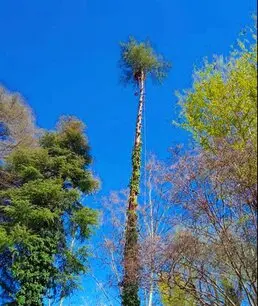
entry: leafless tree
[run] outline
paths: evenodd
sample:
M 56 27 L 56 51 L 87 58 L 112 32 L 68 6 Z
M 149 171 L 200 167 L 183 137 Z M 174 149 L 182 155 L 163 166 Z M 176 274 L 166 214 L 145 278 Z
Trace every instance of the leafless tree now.
M 152 155 L 147 164 L 144 177 L 146 178 L 141 186 L 142 190 L 142 195 L 139 199 L 138 213 L 139 219 L 139 264 L 140 266 L 138 278 L 140 283 L 141 292 L 141 296 L 146 306 L 156 305 L 155 299 L 157 298 L 158 286 L 158 273 L 161 268 L 161 255 L 167 238 L 173 227 L 172 220 L 172 208 L 169 201 L 169 191 L 168 184 L 163 179 L 166 169 L 166 165 L 160 162 Z M 118 192 L 112 192 L 109 197 L 105 197 L 102 202 L 103 212 L 103 222 L 102 241 L 100 246 L 95 251 L 96 256 L 99 261 L 100 267 L 108 270 L 108 280 L 105 284 L 106 288 L 111 288 L 118 293 L 111 297 L 120 302 L 121 284 L 123 277 L 123 258 L 125 222 L 126 216 L 126 210 L 128 203 L 128 190 L 123 190 Z
M 185 289 L 192 294 L 200 305 L 225 305 L 238 306 L 244 301 L 250 305 L 257 305 L 257 231 L 256 179 L 253 174 L 255 166 L 254 150 L 248 146 L 241 150 L 235 150 L 226 143 L 220 143 L 220 149 L 216 155 L 212 152 L 191 153 L 180 158 L 170 166 L 170 174 L 166 178 L 171 184 L 171 202 L 180 207 L 182 217 L 181 224 L 185 227 L 179 237 L 172 239 L 172 243 L 166 251 L 167 257 L 164 269 L 175 282 L 175 276 L 179 274 L 184 281 Z
M 189 305 L 241 306 L 244 302 L 252 306 L 257 305 L 256 299 L 257 293 L 257 253 L 256 249 L 257 239 L 257 212 L 255 164 L 254 162 L 255 150 L 248 146 L 242 150 L 234 150 L 225 143 L 218 143 L 220 149 L 215 158 L 214 153 L 201 151 L 181 152 L 177 149 L 173 150 L 173 157 L 166 163 L 159 161 L 153 157 L 149 160 L 146 170 L 146 178 L 141 186 L 143 195 L 139 200 L 138 214 L 139 218 L 139 248 L 140 268 L 138 277 L 140 281 L 141 297 L 144 305 L 158 305 L 160 301 L 159 296 L 161 283 L 166 281 L 172 292 L 175 288 L 179 288 L 189 295 L 194 303 Z M 97 252 L 102 266 L 111 273 L 105 288 L 111 287 L 117 290 L 116 298 L 119 302 L 119 291 L 123 273 L 122 268 L 122 262 L 124 242 L 124 224 L 126 213 L 128 191 L 114 192 L 102 202 L 104 207 L 102 244 Z
M 37 130 L 35 124 L 35 120 L 32 112 L 29 106 L 27 105 L 19 94 L 9 92 L 4 88 L 0 86 L 0 160 L 4 159 L 8 155 L 16 148 L 27 146 L 25 147 L 35 146 L 37 142 L 36 136 Z

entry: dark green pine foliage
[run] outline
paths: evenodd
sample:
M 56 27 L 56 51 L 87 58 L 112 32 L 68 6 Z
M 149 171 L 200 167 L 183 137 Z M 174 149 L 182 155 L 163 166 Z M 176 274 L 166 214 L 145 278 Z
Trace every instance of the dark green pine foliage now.
M 78 119 L 71 117 L 65 117 L 60 120 L 56 131 L 44 134 L 40 139 L 40 145 L 34 149 L 20 149 L 13 152 L 2 167 L 1 171 L 14 178 L 9 187 L 1 188 L 0 195 L 0 276 L 1 299 L 6 305 L 15 305 L 38 306 L 43 305 L 43 299 L 47 297 L 58 300 L 71 294 L 78 285 L 79 275 L 87 271 L 87 263 L 88 251 L 84 244 L 91 234 L 93 226 L 97 224 L 97 212 L 84 206 L 80 201 L 82 195 L 92 193 L 98 186 L 98 182 L 87 169 L 91 162 L 88 143 L 84 135 L 84 126 Z
M 145 84 L 147 76 L 151 76 L 160 82 L 166 75 L 169 65 L 161 56 L 156 54 L 149 42 L 138 42 L 133 38 L 129 38 L 129 41 L 121 44 L 121 57 L 120 64 L 122 71 L 122 80 L 126 83 L 131 83 L 137 88 L 139 95 L 139 100 L 135 134 L 135 138 L 132 156 L 132 173 L 129 188 L 130 186 L 130 192 L 128 201 L 127 218 L 125 234 L 124 261 L 124 274 L 122 286 L 122 306 L 139 306 L 140 302 L 138 294 L 139 288 L 139 274 L 138 251 L 138 243 L 137 198 L 139 194 L 141 162 L 142 140 L 142 128 L 143 112 L 145 92 Z

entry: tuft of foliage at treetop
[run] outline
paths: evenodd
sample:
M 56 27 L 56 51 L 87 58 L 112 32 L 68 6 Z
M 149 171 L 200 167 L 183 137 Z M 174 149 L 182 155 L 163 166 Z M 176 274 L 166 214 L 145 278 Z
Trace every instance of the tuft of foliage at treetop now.
M 79 274 L 87 272 L 87 263 L 88 251 L 84 243 L 91 235 L 92 229 L 97 223 L 97 212 L 84 206 L 80 201 L 82 193 L 88 194 L 97 189 L 98 183 L 87 168 L 91 162 L 88 142 L 84 135 L 84 126 L 81 121 L 73 117 L 62 117 L 55 132 L 47 132 L 39 140 L 39 147 L 31 149 L 22 148 L 14 151 L 7 159 L 1 170 L 15 177 L 11 186 L 0 191 L 0 215 L 1 219 L 0 232 L 0 286 L 3 292 L 2 296 L 6 304 L 39 306 L 43 304 L 44 297 L 52 298 L 58 300 L 70 294 L 78 285 Z
M 145 79 L 149 74 L 155 81 L 161 82 L 167 75 L 167 73 L 171 65 L 166 61 L 164 60 L 162 56 L 157 54 L 154 50 L 149 41 L 143 42 L 138 42 L 135 38 L 131 36 L 127 42 L 123 42 L 120 44 L 121 48 L 121 52 L 120 67 L 122 71 L 122 80 L 125 84 L 130 83 L 134 83 L 138 84 L 139 78 L 143 72 Z

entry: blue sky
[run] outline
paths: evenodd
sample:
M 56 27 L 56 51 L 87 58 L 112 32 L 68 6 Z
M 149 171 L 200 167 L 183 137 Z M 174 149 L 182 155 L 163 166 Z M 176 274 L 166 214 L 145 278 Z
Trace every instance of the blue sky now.
M 131 34 L 140 39 L 149 38 L 159 52 L 163 53 L 172 64 L 171 71 L 163 86 L 153 86 L 148 83 L 147 92 L 146 126 L 147 142 L 147 150 L 156 153 L 160 158 L 168 157 L 167 148 L 176 143 L 186 143 L 190 140 L 187 133 L 172 126 L 171 121 L 177 117 L 176 99 L 174 92 L 191 86 L 193 65 L 200 65 L 202 57 L 217 54 L 228 54 L 231 45 L 236 39 L 241 29 L 251 22 L 251 16 L 256 10 L 255 0 L 219 0 L 215 1 L 205 0 L 111 0 L 107 1 L 95 0 L 51 0 L 40 1 L 26 0 L 20 1 L 0 0 L 0 20 L 1 36 L 0 59 L 0 82 L 10 90 L 20 92 L 34 110 L 39 127 L 53 128 L 59 116 L 65 114 L 74 114 L 86 123 L 94 160 L 93 168 L 102 181 L 102 190 L 100 194 L 126 187 L 129 181 L 130 169 L 130 156 L 133 140 L 137 104 L 132 87 L 125 88 L 119 84 L 119 42 L 126 39 Z M 76 302 L 72 305 L 81 305 Z

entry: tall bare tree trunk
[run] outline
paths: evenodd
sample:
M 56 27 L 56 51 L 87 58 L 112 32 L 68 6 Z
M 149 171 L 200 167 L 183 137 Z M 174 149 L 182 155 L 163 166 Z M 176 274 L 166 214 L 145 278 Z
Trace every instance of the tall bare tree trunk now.
M 134 146 L 132 156 L 132 174 L 130 182 L 130 191 L 128 203 L 127 218 L 125 237 L 124 264 L 124 272 L 122 296 L 122 305 L 127 306 L 139 306 L 140 304 L 138 293 L 138 278 L 139 274 L 138 253 L 138 240 L 137 217 L 137 197 L 139 193 L 141 160 L 142 140 L 142 124 L 143 114 L 144 94 L 145 76 L 143 70 L 138 78 L 139 96 L 139 102 L 136 126 Z
M 155 233 L 155 229 L 154 225 L 155 221 L 154 210 L 154 203 L 152 200 L 152 196 L 153 184 L 152 179 L 153 161 L 149 164 L 145 164 L 145 170 L 148 173 L 145 179 L 146 192 L 146 198 L 144 204 L 144 209 L 143 220 L 145 227 L 144 231 L 146 232 L 145 237 L 149 243 L 153 246 L 155 245 L 156 241 L 154 241 Z M 152 306 L 153 304 L 154 289 L 155 275 L 155 268 L 154 263 L 155 259 L 154 258 L 155 250 L 151 248 L 148 252 L 148 259 L 147 263 L 148 271 L 147 285 L 145 289 L 145 306 Z
M 150 210 L 150 234 L 151 240 L 154 244 L 153 238 L 154 240 L 154 219 L 153 210 L 152 191 L 152 187 L 151 180 L 152 172 L 150 168 L 147 186 L 149 191 L 148 194 L 148 199 Z M 154 255 L 152 252 L 151 257 L 151 263 L 150 280 L 149 295 L 148 306 L 152 306 L 153 300 L 154 282 Z

